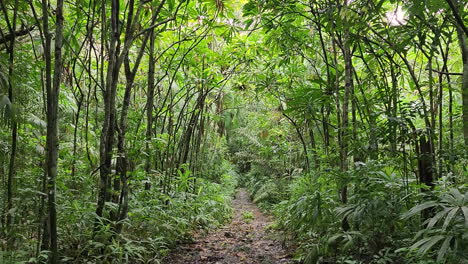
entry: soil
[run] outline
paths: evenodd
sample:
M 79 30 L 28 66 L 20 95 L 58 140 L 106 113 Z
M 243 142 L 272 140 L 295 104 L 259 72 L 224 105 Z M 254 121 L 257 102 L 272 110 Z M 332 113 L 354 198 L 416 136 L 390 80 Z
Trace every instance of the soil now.
M 231 223 L 205 236 L 195 236 L 194 241 L 190 244 L 181 245 L 172 252 L 164 262 L 167 264 L 233 264 L 243 263 L 248 264 L 265 264 L 294 263 L 288 251 L 282 247 L 280 242 L 275 238 L 274 231 L 267 228 L 272 222 L 271 217 L 263 214 L 253 202 L 251 202 L 247 193 L 244 189 L 240 189 L 233 200 L 234 215 Z

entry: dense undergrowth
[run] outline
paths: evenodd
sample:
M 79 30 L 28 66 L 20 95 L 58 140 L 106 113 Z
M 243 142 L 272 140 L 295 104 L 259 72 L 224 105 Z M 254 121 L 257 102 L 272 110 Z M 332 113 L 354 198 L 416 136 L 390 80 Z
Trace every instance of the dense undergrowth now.
M 65 263 L 160 263 L 164 256 L 175 246 L 182 241 L 191 239 L 192 233 L 215 228 L 223 224 L 231 218 L 232 210 L 230 202 L 237 184 L 237 174 L 230 162 L 224 161 L 215 171 L 219 174 L 210 175 L 210 179 L 200 178 L 196 179 L 188 174 L 180 174 L 175 180 L 173 191 L 165 195 L 159 187 L 155 186 L 149 190 L 135 188 L 131 195 L 128 218 L 122 221 L 123 231 L 119 233 L 113 230 L 118 223 L 109 221 L 107 217 L 99 218 L 98 231 L 96 231 L 96 217 L 94 204 L 72 198 L 77 196 L 73 192 L 61 194 L 68 199 L 59 207 L 64 213 L 58 218 L 59 223 L 66 223 L 59 231 L 60 236 L 64 238 L 60 246 L 60 250 L 65 257 L 60 260 Z M 23 247 L 12 255 L 4 252 L 0 256 L 0 263 L 41 263 L 47 261 L 48 252 L 41 251 L 38 258 L 30 256 L 37 250 L 35 241 L 24 237 L 21 241 Z M 108 207 L 116 206 L 109 202 Z
M 306 263 L 468 263 L 468 188 L 464 186 L 455 187 L 450 179 L 442 179 L 433 192 L 420 194 L 420 189 L 424 187 L 414 181 L 407 181 L 392 168 L 375 162 L 357 164 L 355 168 L 349 172 L 348 182 L 350 186 L 348 203 L 344 205 L 340 202 L 337 190 L 341 183 L 339 172 L 318 170 L 277 179 L 259 166 L 254 166 L 242 179 L 242 183 L 246 185 L 254 201 L 264 208 L 273 212 L 276 217 L 276 227 L 284 232 L 284 241 L 297 247 L 296 257 Z M 345 232 L 341 226 L 345 218 L 351 227 Z

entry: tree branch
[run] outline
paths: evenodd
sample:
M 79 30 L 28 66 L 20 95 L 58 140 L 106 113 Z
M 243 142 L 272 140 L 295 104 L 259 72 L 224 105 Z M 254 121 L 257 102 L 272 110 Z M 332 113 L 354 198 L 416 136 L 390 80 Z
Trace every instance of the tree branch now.
M 435 70 L 437 69 L 432 69 L 432 71 L 440 74 L 449 75 L 456 75 L 461 76 L 464 74 L 462 73 L 446 72 Z
M 137 33 L 136 36 L 137 37 L 145 33 L 146 32 L 150 31 L 150 30 L 167 23 L 173 20 L 175 20 L 175 18 L 173 17 L 171 18 L 169 18 L 162 21 L 158 23 L 154 24 L 143 30 Z
M 452 11 L 456 21 L 459 27 L 463 30 L 467 37 L 468 37 L 468 30 L 466 26 L 465 26 L 463 21 L 460 15 L 457 10 L 457 8 L 454 3 L 453 0 L 446 0 L 446 1 L 450 7 Z
M 21 36 L 26 35 L 30 32 L 35 28 L 35 26 L 32 26 L 21 29 L 13 33 L 6 34 L 3 38 L 0 38 L 0 44 L 2 44 L 11 41 L 11 40 L 13 37 L 13 36 L 17 37 Z

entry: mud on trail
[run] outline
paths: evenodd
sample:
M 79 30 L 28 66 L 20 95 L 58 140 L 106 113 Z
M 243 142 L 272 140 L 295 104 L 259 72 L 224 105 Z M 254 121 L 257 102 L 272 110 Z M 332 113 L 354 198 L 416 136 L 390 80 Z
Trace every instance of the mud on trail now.
M 244 189 L 240 189 L 233 200 L 234 216 L 231 223 L 203 237 L 196 237 L 193 243 L 180 246 L 173 251 L 164 262 L 167 264 L 236 264 L 240 263 L 251 264 L 261 264 L 294 263 L 288 251 L 282 248 L 281 243 L 273 238 L 273 234 L 266 229 L 272 222 L 271 218 L 261 213 L 257 206 L 251 202 L 247 193 Z

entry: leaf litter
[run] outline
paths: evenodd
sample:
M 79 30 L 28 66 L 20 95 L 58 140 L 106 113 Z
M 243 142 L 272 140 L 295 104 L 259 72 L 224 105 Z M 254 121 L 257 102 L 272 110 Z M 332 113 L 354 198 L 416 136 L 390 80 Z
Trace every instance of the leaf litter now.
M 284 264 L 295 263 L 292 259 L 292 255 L 288 249 L 283 248 L 281 243 L 275 236 L 274 231 L 267 228 L 273 223 L 271 217 L 263 214 L 259 209 L 249 198 L 248 194 L 244 189 L 240 189 L 233 200 L 234 215 L 231 223 L 204 236 L 195 234 L 194 241 L 189 244 L 183 244 L 178 247 L 166 258 L 164 263 L 169 264 L 235 264 L 239 263 L 252 264 Z

